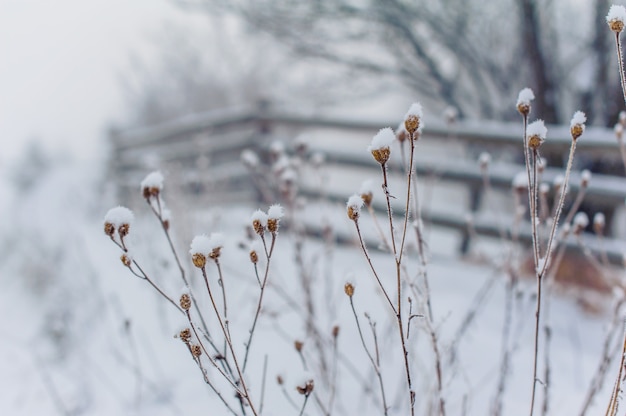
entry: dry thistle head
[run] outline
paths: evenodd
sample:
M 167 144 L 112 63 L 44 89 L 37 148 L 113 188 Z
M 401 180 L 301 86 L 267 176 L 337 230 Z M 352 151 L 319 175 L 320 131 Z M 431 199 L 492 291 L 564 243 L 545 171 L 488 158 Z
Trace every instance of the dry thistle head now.
M 491 156 L 488 152 L 484 152 L 480 154 L 479 159 L 479 163 L 480 167 L 483 171 L 487 170 L 491 162 Z
M 413 141 L 414 137 L 414 133 L 418 131 L 422 126 L 423 111 L 420 103 L 413 103 L 406 114 L 404 120 L 404 126 L 409 135 L 409 136 Z
M 570 128 L 571 135 L 573 140 L 577 140 L 583 133 L 585 129 L 586 115 L 580 111 L 576 111 L 571 119 Z
M 405 130 L 404 126 L 404 122 L 403 124 L 402 122 L 396 131 L 396 139 L 401 143 L 402 143 L 409 138 L 409 133 Z
M 294 348 L 295 348 L 297 352 L 301 353 L 301 352 L 303 348 L 304 344 L 303 342 L 299 340 L 295 340 L 294 343 Z
M 587 214 L 583 212 L 579 212 L 574 216 L 573 223 L 574 228 L 572 232 L 576 235 L 578 235 L 583 232 L 586 227 L 588 226 L 589 222 L 589 220 Z
M 183 293 L 180 297 L 179 304 L 182 309 L 186 311 L 190 310 L 191 304 L 191 299 L 189 293 Z
M 354 294 L 354 289 L 355 291 L 354 285 L 350 282 L 346 282 L 344 286 L 344 291 L 347 296 L 351 298 Z
M 105 222 L 104 225 L 104 230 L 105 234 L 111 237 L 114 235 L 115 231 L 115 227 L 112 223 L 108 222 Z
M 527 192 L 529 184 L 528 183 L 528 177 L 526 172 L 523 171 L 518 173 L 514 176 L 512 183 L 512 187 L 515 192 L 523 194 Z
M 161 219 L 165 230 L 169 230 L 170 226 L 171 215 L 171 211 L 167 209 L 163 209 L 161 215 Z
M 284 384 L 284 380 L 282 376 L 279 373 L 276 377 L 277 384 L 282 385 Z
M 373 138 L 371 144 L 368 148 L 368 150 L 372 155 L 376 161 L 384 166 L 389 159 L 390 155 L 390 147 L 395 139 L 395 135 L 391 128 L 382 128 Z
M 612 5 L 610 8 L 606 18 L 607 23 L 610 29 L 617 34 L 621 33 L 624 29 L 626 18 L 626 10 L 624 6 L 618 5 Z
M 537 120 L 527 126 L 527 143 L 528 147 L 532 150 L 537 150 L 543 143 L 546 137 L 547 133 L 547 129 L 544 124 L 543 120 Z
M 210 249 L 209 253 L 209 257 L 214 260 L 216 260 L 220 257 L 224 239 L 223 234 L 219 233 L 212 233 L 209 238 Z
M 200 357 L 202 355 L 202 351 L 201 346 L 197 344 L 194 344 L 190 346 L 190 348 L 191 354 L 196 358 Z
M 158 196 L 162 190 L 163 186 L 163 175 L 158 171 L 154 171 L 156 172 L 152 172 L 145 177 L 141 183 L 141 189 L 143 197 L 147 199 Z
M 308 396 L 313 392 L 314 388 L 314 382 L 313 377 L 309 374 L 305 374 L 305 375 L 302 379 L 296 386 L 296 390 L 302 395 Z
M 526 117 L 528 116 L 531 110 L 531 101 L 535 99 L 534 93 L 533 93 L 532 89 L 528 88 L 524 88 L 519 92 L 516 107 L 519 113 Z
M 280 204 L 274 204 L 268 209 L 267 218 L 267 228 L 270 233 L 274 234 L 278 231 L 280 219 L 284 216 L 284 211 Z
M 603 213 L 599 212 L 594 215 L 593 222 L 593 227 L 594 231 L 597 235 L 601 235 L 605 232 L 604 231 L 606 223 L 605 215 Z
M 126 253 L 123 253 L 120 257 L 120 259 L 124 266 L 129 267 L 131 266 L 132 260 L 130 256 Z
M 332 331 L 331 331 L 333 338 L 337 338 L 339 334 L 340 330 L 340 328 L 338 324 L 336 324 L 332 327 Z
M 583 188 L 586 188 L 589 184 L 592 176 L 591 172 L 588 170 L 586 169 L 581 172 L 581 185 L 579 185 Z
M 252 215 L 251 219 L 253 228 L 255 232 L 259 235 L 263 235 L 266 229 L 268 220 L 268 215 L 260 210 L 256 210 Z
M 357 194 L 353 194 L 348 200 L 347 205 L 347 214 L 350 219 L 356 222 L 360 216 L 360 211 L 362 207 L 364 202 L 361 196 Z
M 363 202 L 368 208 L 371 204 L 373 199 L 373 183 L 371 180 L 367 180 L 362 183 L 359 193 Z
M 191 332 L 190 328 L 184 328 L 178 333 L 178 337 L 186 344 L 189 344 L 191 340 L 192 336 L 192 332 Z
M 211 253 L 213 246 L 210 238 L 205 235 L 200 235 L 193 238 L 191 243 L 190 252 L 194 266 L 201 269 L 206 266 L 207 257 L 207 253 Z

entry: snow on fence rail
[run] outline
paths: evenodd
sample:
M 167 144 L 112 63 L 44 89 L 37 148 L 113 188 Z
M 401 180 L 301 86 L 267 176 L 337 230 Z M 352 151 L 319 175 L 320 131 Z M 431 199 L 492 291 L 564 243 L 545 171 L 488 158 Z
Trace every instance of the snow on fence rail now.
M 154 126 L 111 133 L 112 150 L 111 165 L 120 190 L 137 182 L 149 170 L 165 166 L 191 167 L 179 182 L 194 189 L 206 178 L 223 185 L 215 189 L 234 193 L 239 192 L 249 198 L 256 194 L 239 159 L 242 149 L 251 148 L 263 152 L 275 137 L 292 138 L 305 131 L 320 129 L 331 131 L 341 140 L 337 132 L 363 133 L 366 140 L 381 127 L 398 125 L 398 120 L 384 119 L 354 119 L 333 116 L 300 114 L 273 109 L 265 105 L 255 108 L 231 108 L 193 115 Z M 521 151 L 521 122 L 512 123 L 458 120 L 452 123 L 429 119 L 421 136 L 429 141 L 456 142 L 469 147 Z M 419 175 L 435 176 L 439 180 L 463 184 L 469 191 L 467 212 L 478 211 L 482 194 L 483 175 L 476 160 L 456 160 L 418 156 L 417 171 Z M 615 209 L 623 204 L 626 197 L 626 183 L 622 176 L 595 174 L 587 191 L 587 198 L 604 211 L 610 221 Z M 589 126 L 578 144 L 577 158 L 595 161 L 620 161 L 619 148 L 612 130 Z M 329 164 L 348 168 L 371 169 L 376 167 L 365 152 L 358 152 L 338 145 L 328 157 Z M 542 156 L 557 160 L 568 151 L 571 140 L 568 126 L 549 126 L 549 138 L 542 147 Z M 515 175 L 524 169 L 522 163 L 492 163 L 488 173 L 493 188 L 508 191 Z M 461 248 L 462 252 L 467 249 L 470 238 L 465 217 L 442 213 L 426 214 L 428 221 L 434 225 L 455 229 L 465 234 Z M 606 240 L 603 245 L 613 263 L 621 264 L 626 245 L 619 240 Z M 493 221 L 476 219 L 473 230 L 479 235 L 498 236 L 500 232 Z M 544 174 L 545 181 L 550 182 L 560 173 L 559 169 L 548 168 Z M 579 191 L 580 177 L 574 174 L 570 183 L 570 192 L 574 193 Z M 346 195 L 331 188 L 327 194 L 330 199 L 342 201 Z M 316 190 L 304 188 L 303 192 L 313 197 Z M 599 246 L 589 239 L 591 250 L 600 250 Z M 530 238 L 522 231 L 521 239 Z M 319 234 L 319 230 L 312 229 L 310 233 Z

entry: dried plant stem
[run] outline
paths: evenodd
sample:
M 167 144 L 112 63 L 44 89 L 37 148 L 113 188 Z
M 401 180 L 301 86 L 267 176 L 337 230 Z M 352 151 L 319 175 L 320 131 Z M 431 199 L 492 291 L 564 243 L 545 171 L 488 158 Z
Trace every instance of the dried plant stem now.
M 617 376 L 609 405 L 606 412 L 606 416 L 614 416 L 617 414 L 619 403 L 622 383 L 623 379 L 624 367 L 626 356 L 626 331 L 625 331 L 619 366 L 618 376 Z
M 307 394 L 304 396 L 304 400 L 301 408 L 299 414 L 299 416 L 302 416 L 304 413 L 305 408 L 308 402 L 309 396 L 311 395 Z
M 259 297 L 255 314 L 252 325 L 249 332 L 249 336 L 245 346 L 246 346 L 243 363 L 242 372 L 245 372 L 248 361 L 251 345 L 261 310 L 265 291 L 268 281 L 270 265 L 276 239 L 276 235 L 273 232 L 269 250 L 266 247 L 266 262 L 264 276 L 261 284 Z M 261 235 L 264 246 L 266 245 L 265 238 Z
M 218 397 L 228 410 L 231 413 L 236 416 L 238 416 L 238 413 L 236 413 L 222 395 L 216 388 L 209 378 L 206 370 L 202 364 L 200 357 L 194 357 L 192 353 L 192 356 L 198 366 L 203 376 L 205 382 Z
M 623 165 L 626 171 L 626 147 L 623 140 L 622 135 L 619 135 L 617 138 L 618 143 Z
M 624 98 L 626 103 L 626 82 L 624 68 L 624 64 L 623 60 L 621 44 L 620 39 L 620 32 L 615 32 L 616 50 L 618 60 L 620 76 L 620 80 Z
M 547 416 L 549 408 L 549 404 L 551 377 L 550 355 L 549 354 L 550 349 L 549 347 L 551 339 L 551 329 L 547 324 L 543 327 L 545 339 L 544 346 L 545 351 L 544 356 L 544 375 L 543 384 L 544 392 L 543 403 L 541 411 L 541 416 Z
M 234 365 L 239 377 L 239 381 L 243 390 L 243 394 L 241 396 L 245 399 L 254 415 L 258 416 L 258 415 L 251 398 L 243 376 L 243 371 L 238 363 L 237 356 L 235 352 L 229 332 L 220 313 L 209 285 L 208 278 L 205 266 L 201 270 L 211 302 L 214 311 L 219 323 L 232 357 Z
M 381 166 L 383 177 L 383 183 L 382 187 L 385 194 L 390 231 L 390 238 L 392 246 L 392 250 L 394 255 L 394 259 L 397 261 L 398 254 L 397 253 L 394 230 L 393 219 L 391 204 L 391 196 L 388 189 L 388 184 L 387 169 L 386 164 L 381 164 Z
M 355 320 L 361 343 L 371 363 L 378 380 L 380 389 L 382 402 L 383 410 L 384 415 L 388 415 L 388 408 L 384 386 L 381 371 L 378 360 L 374 359 L 365 342 L 361 327 L 352 297 L 350 297 L 350 303 Z
M 603 344 L 601 359 L 599 363 L 582 406 L 579 416 L 584 416 L 589 408 L 593 400 L 602 387 L 606 379 L 606 375 L 613 357 L 617 356 L 621 346 L 617 339 L 620 330 L 623 326 L 620 311 L 626 300 L 623 296 L 617 303 L 614 309 L 613 320 Z

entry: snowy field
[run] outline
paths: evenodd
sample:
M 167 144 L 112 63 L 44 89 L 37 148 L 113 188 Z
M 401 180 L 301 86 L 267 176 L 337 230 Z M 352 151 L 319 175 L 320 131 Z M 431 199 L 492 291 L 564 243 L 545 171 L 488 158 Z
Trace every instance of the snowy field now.
M 202 380 L 201 375 L 182 342 L 173 336 L 184 322 L 180 314 L 144 282 L 131 275 L 119 261 L 120 252 L 102 232 L 102 217 L 116 203 L 111 182 L 97 167 L 60 163 L 37 175 L 30 188 L 16 192 L 13 173 L 6 168 L 1 172 L 0 201 L 0 252 L 1 316 L 0 413 L 14 415 L 116 415 L 229 414 Z M 301 268 L 294 262 L 296 237 L 286 231 L 280 234 L 272 261 L 269 286 L 252 347 L 247 378 L 251 393 L 257 403 L 265 390 L 263 415 L 298 414 L 303 401 L 295 388 L 307 368 L 316 377 L 323 360 L 329 368 L 327 383 L 317 377 L 314 398 L 340 415 L 382 415 L 376 379 L 361 344 L 343 284 L 349 279 L 356 287 L 354 303 L 368 343 L 373 344 L 365 312 L 375 320 L 381 354 L 381 371 L 391 415 L 406 415 L 404 375 L 396 325 L 358 247 L 338 246 L 311 239 L 304 241 Z M 449 414 L 487 414 L 494 399 L 500 369 L 506 281 L 501 269 L 506 246 L 488 245 L 487 261 L 459 259 L 450 248 L 457 242 L 436 229 L 429 233 L 430 262 L 428 269 L 435 326 L 442 353 L 445 403 Z M 187 253 L 193 235 L 220 232 L 225 236 L 222 260 L 234 346 L 241 354 L 254 314 L 259 287 L 248 254 L 245 227 L 257 206 L 186 207 L 173 201 L 172 234 L 201 307 L 210 308 L 198 269 L 194 268 Z M 600 313 L 591 316 L 583 311 L 572 297 L 557 293 L 551 299 L 549 317 L 552 327 L 550 350 L 550 413 L 559 416 L 579 411 L 600 358 L 605 332 L 612 317 L 609 298 Z M 532 372 L 535 289 L 532 280 L 523 279 L 516 288 L 510 339 L 511 363 L 503 399 L 505 415 L 528 414 Z M 170 296 L 178 298 L 183 284 L 164 237 L 138 190 L 132 236 L 134 257 Z M 417 322 L 408 340 L 417 395 L 417 414 L 428 414 L 433 402 L 434 360 L 427 334 Z M 296 215 L 328 221 L 335 227 L 354 231 L 343 204 L 306 205 Z M 393 282 L 393 259 L 387 254 L 372 251 L 372 260 L 381 273 Z M 609 397 L 615 371 L 611 371 L 591 413 L 602 411 Z M 232 404 L 230 389 L 211 368 L 209 374 Z M 406 266 L 411 274 L 419 270 L 415 252 L 410 250 Z M 304 414 L 323 414 L 312 399 Z M 330 335 L 334 326 L 339 326 L 335 356 Z M 294 347 L 294 341 L 303 341 L 302 358 Z M 311 278 L 308 289 L 303 288 L 302 272 Z M 465 321 L 471 309 L 477 313 L 471 323 Z M 318 345 L 310 331 L 323 334 Z M 364 213 L 363 227 L 373 227 Z M 209 276 L 215 277 L 215 270 L 209 267 Z M 208 326 L 217 329 L 214 319 Z M 473 305 L 482 294 L 478 307 Z

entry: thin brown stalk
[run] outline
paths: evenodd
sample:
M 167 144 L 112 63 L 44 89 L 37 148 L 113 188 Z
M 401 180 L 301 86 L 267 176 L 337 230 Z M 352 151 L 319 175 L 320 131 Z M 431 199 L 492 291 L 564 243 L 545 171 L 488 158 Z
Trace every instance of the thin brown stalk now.
M 621 388 L 623 380 L 624 367 L 626 356 L 626 331 L 625 331 L 619 366 L 618 376 L 617 376 L 611 398 L 606 412 L 606 416 L 615 416 L 618 410 L 620 397 Z
M 349 298 L 351 307 L 356 324 L 359 335 L 363 348 L 367 355 L 372 365 L 374 371 L 378 380 L 380 389 L 383 409 L 383 414 L 388 416 L 388 408 L 384 386 L 380 367 L 378 359 L 378 354 L 376 361 L 370 351 L 365 342 L 360 323 L 354 304 L 352 296 Z
M 623 58 L 621 45 L 620 38 L 620 32 L 615 32 L 615 37 L 617 54 L 619 67 L 620 77 L 621 86 L 625 103 L 626 101 L 626 83 Z

